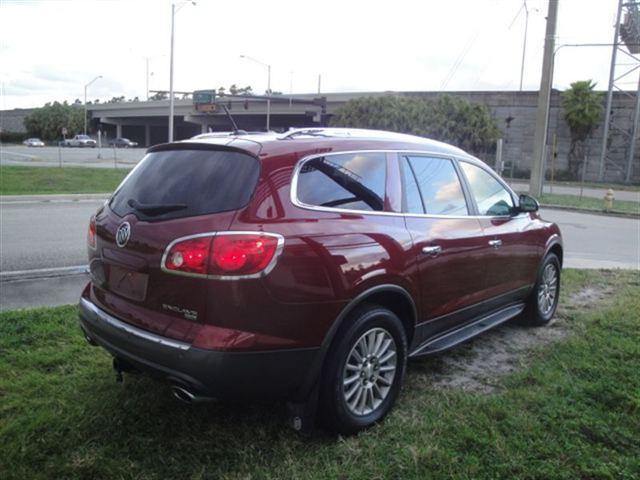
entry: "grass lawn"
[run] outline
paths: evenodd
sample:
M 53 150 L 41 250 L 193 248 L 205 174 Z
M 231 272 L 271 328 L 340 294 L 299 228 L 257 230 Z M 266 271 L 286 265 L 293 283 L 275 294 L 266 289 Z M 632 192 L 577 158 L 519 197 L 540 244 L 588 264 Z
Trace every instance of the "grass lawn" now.
M 633 191 L 640 192 L 640 186 L 636 184 L 612 184 L 608 183 L 588 182 L 584 182 L 584 188 L 600 188 L 605 190 L 610 188 L 614 190 L 614 193 L 616 190 Z M 564 186 L 572 186 L 579 187 L 583 184 L 578 181 L 555 181 L 553 185 Z M 545 185 L 549 184 L 550 179 L 545 180 Z
M 35 167 L 13 166 L 1 166 L 0 171 L 0 195 L 56 194 L 73 193 L 111 193 L 129 172 L 129 169 L 119 169 L 72 167 Z
M 541 329 L 507 326 L 440 356 L 411 363 L 402 396 L 394 412 L 381 424 L 352 438 L 335 437 L 321 432 L 309 439 L 302 438 L 281 423 L 282 406 L 213 404 L 186 406 L 171 399 L 167 386 L 143 377 L 127 375 L 123 385 L 116 384 L 107 353 L 86 344 L 77 327 L 75 306 L 0 313 L 0 479 L 105 478 L 167 479 L 310 478 L 342 479 L 415 478 L 541 478 L 638 479 L 640 472 L 640 282 L 636 272 L 579 271 L 565 270 L 559 319 L 546 331 L 563 328 L 567 334 L 517 355 L 514 372 L 496 379 L 488 391 L 436 386 L 433 379 L 447 373 L 446 364 L 452 358 L 466 358 L 493 335 L 536 336 Z
M 581 197 L 573 195 L 551 194 L 544 194 L 537 198 L 542 205 L 553 205 L 576 208 L 604 211 L 604 203 L 602 199 L 587 197 L 579 198 Z M 631 201 L 614 200 L 613 208 L 612 212 L 623 213 L 627 213 L 640 214 L 640 203 Z

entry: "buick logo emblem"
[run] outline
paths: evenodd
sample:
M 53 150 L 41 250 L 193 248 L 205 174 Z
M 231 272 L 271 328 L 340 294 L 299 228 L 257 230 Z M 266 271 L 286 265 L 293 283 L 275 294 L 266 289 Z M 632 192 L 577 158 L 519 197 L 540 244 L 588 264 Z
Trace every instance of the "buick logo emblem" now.
M 127 243 L 130 237 L 131 229 L 129 222 L 123 222 L 118 228 L 116 232 L 116 242 L 119 247 L 124 247 Z

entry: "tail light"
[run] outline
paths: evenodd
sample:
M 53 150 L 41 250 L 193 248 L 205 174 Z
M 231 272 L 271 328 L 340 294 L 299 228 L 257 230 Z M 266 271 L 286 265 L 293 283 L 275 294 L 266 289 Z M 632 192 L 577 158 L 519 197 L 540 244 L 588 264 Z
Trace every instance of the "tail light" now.
M 96 247 L 96 222 L 95 215 L 92 215 L 90 219 L 87 237 L 87 242 L 89 247 L 93 249 L 97 248 Z
M 191 276 L 222 279 L 253 278 L 268 274 L 274 266 L 278 256 L 284 246 L 284 239 L 281 235 L 261 232 L 224 232 L 198 235 L 179 239 L 173 242 L 167 247 L 162 260 L 162 268 L 165 272 Z

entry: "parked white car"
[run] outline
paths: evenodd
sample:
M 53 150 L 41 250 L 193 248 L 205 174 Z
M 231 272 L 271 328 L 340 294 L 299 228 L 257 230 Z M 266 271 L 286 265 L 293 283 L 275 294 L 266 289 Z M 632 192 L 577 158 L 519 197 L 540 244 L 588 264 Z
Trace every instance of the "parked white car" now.
M 23 143 L 23 145 L 30 147 L 44 147 L 45 145 L 43 141 L 42 141 L 38 138 L 28 138 L 30 139 L 26 139 Z
M 75 136 L 72 138 L 63 140 L 60 145 L 64 147 L 89 147 L 94 148 L 97 146 L 97 142 L 91 138 L 87 135 L 80 134 Z

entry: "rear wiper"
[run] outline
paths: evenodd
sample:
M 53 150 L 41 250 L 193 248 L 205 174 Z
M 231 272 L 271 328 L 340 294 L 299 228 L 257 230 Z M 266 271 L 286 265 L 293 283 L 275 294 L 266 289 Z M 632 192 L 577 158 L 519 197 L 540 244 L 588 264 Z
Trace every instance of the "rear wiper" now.
M 153 216 L 180 210 L 186 209 L 188 205 L 184 204 L 145 204 L 141 203 L 134 199 L 129 199 L 127 203 L 130 207 L 147 215 Z

